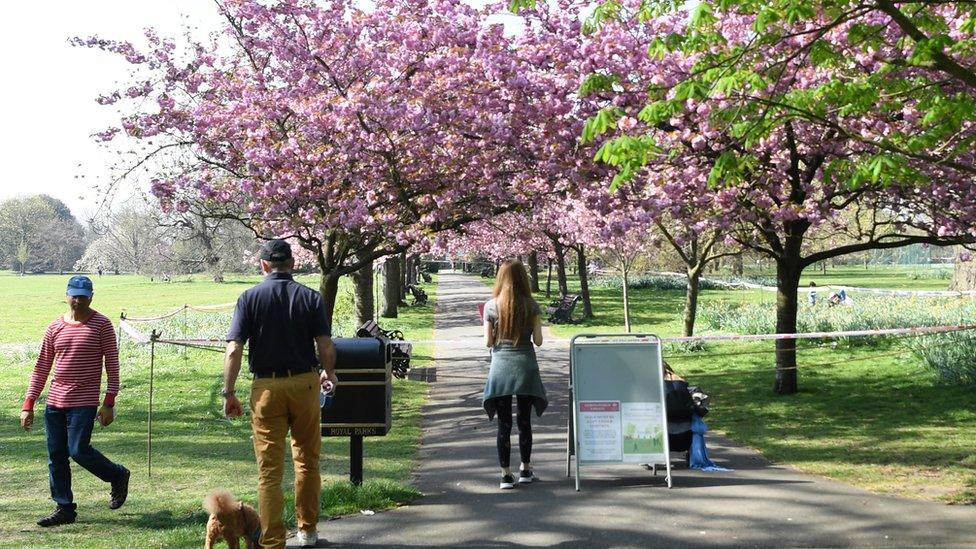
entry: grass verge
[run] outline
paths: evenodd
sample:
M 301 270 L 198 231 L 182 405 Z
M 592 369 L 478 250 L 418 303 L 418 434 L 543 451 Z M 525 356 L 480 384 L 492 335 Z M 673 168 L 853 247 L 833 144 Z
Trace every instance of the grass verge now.
M 775 462 L 790 464 L 804 471 L 846 482 L 873 491 L 955 504 L 976 504 L 976 394 L 971 387 L 943 383 L 902 341 L 889 339 L 869 346 L 823 341 L 801 342 L 798 348 L 799 394 L 783 397 L 773 393 L 774 363 L 772 342 L 744 343 L 710 343 L 694 353 L 676 345 L 665 349 L 665 359 L 693 384 L 701 385 L 712 398 L 712 412 L 707 419 L 709 426 L 739 442 L 756 449 Z M 634 331 L 669 336 L 680 335 L 684 292 L 642 289 L 631 292 L 631 314 Z M 621 290 L 591 286 L 595 317 L 577 324 L 550 326 L 553 335 L 566 338 L 581 332 L 613 333 L 624 332 Z M 887 286 L 883 283 L 909 280 L 905 269 L 868 271 L 860 278 L 856 268 L 835 269 L 837 278 L 852 286 Z M 769 292 L 711 290 L 703 291 L 699 302 L 763 302 L 775 299 Z M 578 280 L 570 280 L 570 292 L 578 292 Z M 542 293 L 535 297 L 543 306 L 549 302 Z
M 221 353 L 158 346 L 154 374 L 152 478 L 147 476 L 149 354 L 146 348 L 125 343 L 121 355 L 122 384 L 115 423 L 107 428 L 96 427 L 92 443 L 107 456 L 133 470 L 129 500 L 119 511 L 108 510 L 108 486 L 73 464 L 73 486 L 80 522 L 53 530 L 38 528 L 34 521 L 54 509 L 47 492 L 47 461 L 41 401 L 36 408 L 39 421 L 31 432 L 24 433 L 18 426 L 19 408 L 44 326 L 62 311 L 63 277 L 38 277 L 0 277 L 0 296 L 57 296 L 32 309 L 28 303 L 15 302 L 19 312 L 4 311 L 5 318 L 20 318 L 16 331 L 3 330 L 0 353 L 0 400 L 7 402 L 0 419 L 0 482 L 0 546 L 105 548 L 128 547 L 200 547 L 207 516 L 200 506 L 205 493 L 219 487 L 228 489 L 244 501 L 256 504 L 256 470 L 248 418 L 229 420 L 221 415 Z M 393 394 L 393 428 L 388 436 L 364 439 L 364 484 L 359 489 L 348 484 L 348 439 L 323 438 L 321 466 L 323 476 L 322 517 L 354 513 L 364 509 L 379 510 L 411 502 L 421 495 L 409 484 L 420 438 L 420 410 L 428 391 L 424 383 L 396 379 Z M 102 311 L 114 320 L 119 312 L 111 306 L 123 302 L 133 315 L 165 312 L 186 303 L 209 304 L 231 301 L 257 278 L 226 286 L 201 281 L 165 284 L 119 276 L 115 287 L 95 280 Z M 402 329 L 409 338 L 430 338 L 436 292 L 428 285 L 429 305 L 401 309 L 400 318 L 382 321 L 385 329 Z M 288 510 L 292 500 L 292 466 L 286 462 L 284 483 Z M 153 290 L 180 285 L 184 291 L 163 299 Z M 249 383 L 242 378 L 237 391 L 246 395 Z M 207 320 L 217 329 L 222 321 L 216 316 Z M 294 514 L 290 508 L 285 520 L 294 525 Z M 30 288 L 17 286 L 23 280 Z

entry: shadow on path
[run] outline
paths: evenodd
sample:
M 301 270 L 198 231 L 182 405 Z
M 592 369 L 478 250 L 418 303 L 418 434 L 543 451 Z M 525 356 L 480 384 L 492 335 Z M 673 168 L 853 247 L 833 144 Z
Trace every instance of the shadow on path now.
M 566 448 L 568 347 L 540 349 L 540 365 L 551 403 L 543 417 L 533 419 L 533 463 L 540 481 L 505 491 L 497 489 L 500 476 L 494 445 L 495 426 L 482 411 L 481 397 L 489 363 L 483 344 L 477 305 L 490 297 L 490 290 L 475 277 L 442 272 L 439 279 L 435 339 L 459 342 L 435 347 L 436 382 L 431 384 L 431 399 L 424 409 L 424 432 L 415 484 L 426 496 L 411 506 L 371 516 L 354 516 L 320 523 L 319 533 L 330 541 L 322 546 L 420 547 L 454 545 L 489 547 L 537 546 L 656 547 L 753 546 L 766 547 L 927 546 L 970 547 L 976 538 L 976 509 L 875 495 L 838 483 L 770 464 L 756 453 L 714 435 L 708 439 L 713 460 L 736 470 L 731 473 L 706 473 L 675 467 L 672 490 L 666 488 L 663 477 L 632 465 L 586 467 L 580 493 L 566 474 Z

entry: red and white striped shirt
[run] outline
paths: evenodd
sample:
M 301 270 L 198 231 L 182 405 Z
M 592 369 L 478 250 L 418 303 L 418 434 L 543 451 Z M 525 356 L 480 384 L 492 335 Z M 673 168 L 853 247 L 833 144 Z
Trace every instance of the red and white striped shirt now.
M 49 325 L 45 333 L 37 362 L 33 370 L 23 406 L 23 410 L 31 410 L 45 385 L 53 364 L 54 372 L 47 399 L 47 405 L 59 408 L 97 406 L 101 387 L 101 377 L 103 365 L 108 377 L 108 381 L 104 403 L 112 407 L 119 389 L 119 365 L 117 341 L 111 321 L 99 312 L 94 312 L 85 322 L 68 321 L 62 316 Z

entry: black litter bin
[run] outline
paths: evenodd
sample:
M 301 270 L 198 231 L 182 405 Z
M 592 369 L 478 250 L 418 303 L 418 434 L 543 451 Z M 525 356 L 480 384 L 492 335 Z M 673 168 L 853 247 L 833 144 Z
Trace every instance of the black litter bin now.
M 337 338 L 333 340 L 336 350 L 336 372 L 339 382 L 331 406 L 322 410 L 321 427 L 322 436 L 383 436 L 389 432 L 391 425 L 392 374 L 390 355 L 386 339 L 370 337 L 354 338 Z

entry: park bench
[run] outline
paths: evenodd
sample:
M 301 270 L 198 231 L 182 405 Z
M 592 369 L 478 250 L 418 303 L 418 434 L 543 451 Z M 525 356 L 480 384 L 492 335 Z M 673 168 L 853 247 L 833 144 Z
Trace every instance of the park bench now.
M 427 303 L 428 299 L 427 293 L 423 289 L 416 285 L 411 284 L 407 287 L 413 297 L 413 301 L 412 305 L 423 305 Z
M 406 341 L 403 332 L 399 330 L 388 331 L 381 328 L 375 320 L 369 320 L 356 331 L 356 337 L 376 337 L 385 341 L 391 364 L 392 373 L 394 377 L 404 379 L 409 375 L 410 361 L 412 354 L 412 344 Z
M 576 305 L 580 299 L 580 295 L 565 295 L 560 299 L 553 301 L 547 308 L 548 321 L 553 324 L 574 323 L 572 315 Z
M 493 277 L 495 273 L 494 270 L 494 266 L 488 265 L 481 269 L 480 276 L 483 278 L 489 278 Z
M 423 282 L 428 283 L 432 282 L 432 278 L 429 272 L 425 270 L 421 270 L 423 271 L 420 271 L 420 275 Z
M 411 354 L 412 356 L 412 344 L 406 341 L 403 333 L 399 330 L 390 331 L 383 331 L 383 334 L 389 338 L 388 348 L 390 355 L 392 374 L 399 379 L 405 379 L 409 373 Z

